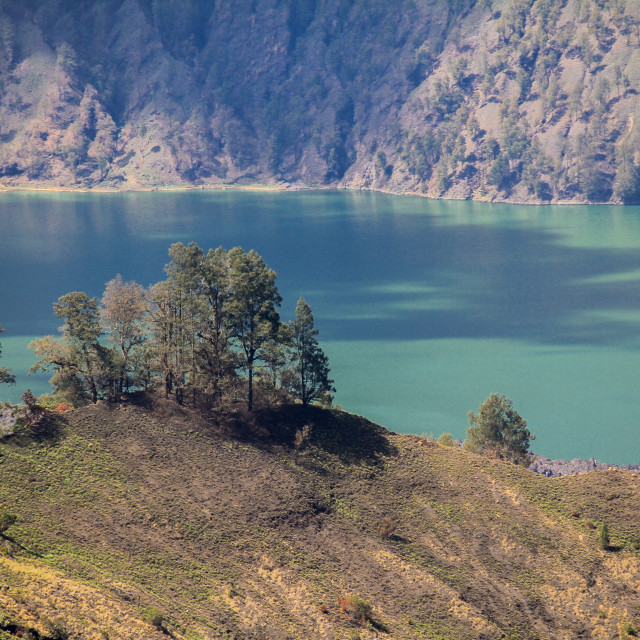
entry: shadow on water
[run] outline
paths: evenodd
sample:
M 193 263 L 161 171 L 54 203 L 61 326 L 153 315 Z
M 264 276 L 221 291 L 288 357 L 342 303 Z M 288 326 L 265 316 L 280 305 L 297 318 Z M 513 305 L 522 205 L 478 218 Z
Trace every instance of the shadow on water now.
M 377 339 L 394 340 L 453 338 L 511 338 L 541 343 L 610 345 L 625 344 L 638 337 L 640 323 L 625 321 L 624 313 L 640 311 L 640 264 L 640 230 L 625 209 L 621 231 L 638 235 L 638 249 L 588 248 L 562 245 L 563 235 L 553 225 L 554 215 L 564 216 L 564 208 L 542 208 L 518 221 L 522 209 L 474 203 L 436 203 L 415 198 L 394 198 L 382 195 L 319 192 L 275 194 L 197 192 L 178 194 L 119 194 L 67 197 L 28 195 L 4 199 L 0 212 L 0 320 L 9 335 L 41 335 L 55 332 L 59 322 L 52 316 L 52 301 L 74 289 L 100 297 L 107 281 L 119 273 L 146 286 L 162 278 L 170 243 L 195 241 L 204 248 L 241 246 L 256 249 L 279 274 L 278 284 L 287 305 L 282 316 L 290 316 L 300 294 L 310 299 L 324 339 L 345 340 Z M 592 219 L 582 216 L 586 210 L 577 212 L 571 228 L 594 231 Z M 613 208 L 604 208 L 599 219 L 614 228 Z
M 489 227 L 474 224 L 450 227 L 433 226 L 417 241 L 408 243 L 403 259 L 414 264 L 413 279 L 406 273 L 403 280 L 364 277 L 339 291 L 325 291 L 324 296 L 333 298 L 341 313 L 325 321 L 326 331 L 332 340 L 384 339 L 409 340 L 460 338 L 482 339 L 504 338 L 559 345 L 624 345 L 640 336 L 639 319 L 625 320 L 625 315 L 640 312 L 640 249 L 594 249 L 560 245 L 556 234 L 537 230 Z

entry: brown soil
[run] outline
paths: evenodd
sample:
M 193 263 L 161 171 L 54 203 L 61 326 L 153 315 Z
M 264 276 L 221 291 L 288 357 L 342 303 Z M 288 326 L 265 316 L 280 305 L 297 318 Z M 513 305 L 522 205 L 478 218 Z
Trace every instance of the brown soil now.
M 616 470 L 551 480 L 519 467 L 439 446 L 416 436 L 392 434 L 364 419 L 344 413 L 297 406 L 246 413 L 239 409 L 207 417 L 156 396 L 140 396 L 119 405 L 101 404 L 74 411 L 36 437 L 12 439 L 0 444 L 2 480 L 0 503 L 20 517 L 5 543 L 6 553 L 17 554 L 17 564 L 0 564 L 1 603 L 12 618 L 29 616 L 30 627 L 46 633 L 45 619 L 61 618 L 73 638 L 148 638 L 159 632 L 141 620 L 150 606 L 164 613 L 163 629 L 177 638 L 553 638 L 613 638 L 638 628 L 640 613 L 638 541 L 640 477 Z M 372 618 L 366 625 L 354 622 L 338 601 L 355 595 L 372 604 Z M 90 619 L 80 604 L 88 599 L 120 613 Z M 311 442 L 302 450 L 295 450 L 295 435 L 305 425 L 311 425 Z M 606 521 L 612 536 L 609 549 L 598 548 L 598 526 Z M 20 598 L 35 592 L 50 594 L 21 603 Z M 68 599 L 68 591 L 85 594 Z

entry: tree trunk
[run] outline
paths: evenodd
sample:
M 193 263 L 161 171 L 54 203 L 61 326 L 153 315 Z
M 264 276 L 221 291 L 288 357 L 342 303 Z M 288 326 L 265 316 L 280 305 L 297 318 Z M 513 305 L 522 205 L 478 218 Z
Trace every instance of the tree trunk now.
M 97 403 L 98 399 L 97 387 L 93 378 L 91 378 L 90 381 L 90 388 L 92 399 L 92 403 L 95 404 Z
M 168 399 L 173 387 L 172 380 L 172 375 L 170 371 L 169 370 L 165 370 L 165 398 Z

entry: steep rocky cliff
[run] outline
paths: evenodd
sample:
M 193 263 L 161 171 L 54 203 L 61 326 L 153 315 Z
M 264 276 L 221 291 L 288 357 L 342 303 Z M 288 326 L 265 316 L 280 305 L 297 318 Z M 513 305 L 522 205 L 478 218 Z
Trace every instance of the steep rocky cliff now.
M 637 151 L 640 147 L 634 118 L 640 74 L 640 8 L 627 0 L 400 0 L 240 0 L 236 1 L 106 0 L 71 2 L 67 0 L 6 0 L 0 4 L 0 183 L 9 186 L 131 189 L 173 185 L 214 185 L 258 182 L 310 186 L 341 186 L 424 193 L 429 196 L 524 201 L 636 201 L 640 192 Z

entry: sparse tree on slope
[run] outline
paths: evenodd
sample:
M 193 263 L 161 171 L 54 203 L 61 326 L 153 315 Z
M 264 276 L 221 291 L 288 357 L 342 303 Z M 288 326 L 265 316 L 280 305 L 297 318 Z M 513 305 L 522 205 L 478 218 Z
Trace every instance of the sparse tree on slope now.
M 294 335 L 293 339 L 294 351 L 294 360 L 296 364 L 296 377 L 293 390 L 304 405 L 308 405 L 323 396 L 335 392 L 333 381 L 329 377 L 330 370 L 328 364 L 328 359 L 320 347 L 316 337 L 318 332 L 314 327 L 314 321 L 311 309 L 304 299 L 300 297 L 296 309 L 296 318 L 293 324 Z
M 510 174 L 509 162 L 505 154 L 504 155 L 501 151 L 494 161 L 487 175 L 487 182 L 500 188 Z
M 478 413 L 468 412 L 470 426 L 467 431 L 466 449 L 476 452 L 490 455 L 517 463 L 525 463 L 530 441 L 536 438 L 528 430 L 526 422 L 513 407 L 512 401 L 505 395 L 492 393 L 480 407 Z

